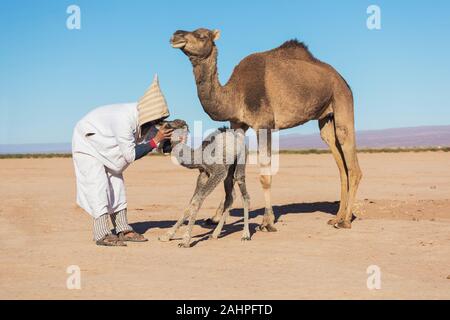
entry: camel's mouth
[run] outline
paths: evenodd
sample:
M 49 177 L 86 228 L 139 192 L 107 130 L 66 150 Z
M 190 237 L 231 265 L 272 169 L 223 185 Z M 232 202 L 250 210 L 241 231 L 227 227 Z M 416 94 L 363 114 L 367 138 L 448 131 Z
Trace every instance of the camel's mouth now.
M 173 48 L 180 49 L 184 47 L 187 43 L 188 42 L 183 39 L 176 39 L 172 38 L 171 40 L 171 44 Z

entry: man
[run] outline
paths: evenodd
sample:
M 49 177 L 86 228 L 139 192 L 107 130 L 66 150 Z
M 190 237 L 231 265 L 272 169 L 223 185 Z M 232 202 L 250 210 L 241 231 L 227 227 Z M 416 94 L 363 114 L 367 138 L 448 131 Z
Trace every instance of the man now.
M 135 232 L 128 223 L 127 214 L 127 205 L 123 175 L 123 171 L 133 162 L 141 158 L 157 147 L 160 142 L 171 137 L 172 131 L 163 127 L 158 131 L 153 126 L 169 116 L 169 112 L 166 101 L 159 87 L 157 76 L 155 76 L 152 85 L 138 103 L 119 104 L 100 107 L 92 111 L 79 121 L 76 126 L 73 134 L 72 149 L 77 185 L 77 204 L 93 217 L 94 240 L 97 245 L 108 246 L 126 246 L 125 241 L 142 242 L 147 241 L 144 236 Z M 141 137 L 141 133 L 147 131 L 149 127 L 156 133 L 146 141 L 136 143 Z M 108 222 L 109 216 L 117 235 L 112 234 Z

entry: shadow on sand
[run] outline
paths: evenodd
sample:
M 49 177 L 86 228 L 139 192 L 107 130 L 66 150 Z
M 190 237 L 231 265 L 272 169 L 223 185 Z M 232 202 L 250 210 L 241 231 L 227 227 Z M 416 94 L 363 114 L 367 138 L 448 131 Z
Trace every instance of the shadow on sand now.
M 329 214 L 336 215 L 339 208 L 339 201 L 334 202 L 295 203 L 277 206 L 273 206 L 276 221 L 278 221 L 281 216 L 288 214 L 300 214 L 317 212 L 317 211 Z M 170 228 L 177 222 L 173 220 L 164 220 L 162 221 L 149 221 L 134 223 L 131 225 L 135 231 L 142 234 L 146 233 L 150 229 L 156 228 L 165 229 Z M 220 237 L 224 237 L 237 232 L 242 232 L 243 226 L 243 209 L 234 209 L 230 211 L 230 215 L 234 217 L 241 217 L 241 219 L 229 224 L 225 224 Z M 208 232 L 195 236 L 191 246 L 194 246 L 200 242 L 208 239 L 212 231 L 208 231 Z M 249 212 L 250 219 L 252 219 L 264 215 L 265 208 L 260 208 Z M 206 225 L 204 220 L 197 220 L 195 225 L 200 225 L 205 228 L 214 229 L 215 226 Z M 259 224 L 255 223 L 250 223 L 249 227 L 252 236 L 256 231 Z

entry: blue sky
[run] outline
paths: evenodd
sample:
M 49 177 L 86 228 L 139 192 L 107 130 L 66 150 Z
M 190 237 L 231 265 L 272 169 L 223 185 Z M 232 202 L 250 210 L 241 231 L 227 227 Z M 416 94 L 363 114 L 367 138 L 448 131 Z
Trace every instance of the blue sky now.
M 177 1 L 101 0 L 0 0 L 0 144 L 69 142 L 76 122 L 93 107 L 112 103 L 137 101 L 150 83 L 155 72 L 159 74 L 161 86 L 169 103 L 172 117 L 187 119 L 192 125 L 194 120 L 203 120 L 206 129 L 221 125 L 208 119 L 198 100 L 190 62 L 180 51 L 172 49 L 169 44 L 170 35 L 177 29 L 191 30 L 200 27 L 221 29 L 222 37 L 217 43 L 219 51 L 219 71 L 222 84 L 227 81 L 235 65 L 248 54 L 273 48 L 291 38 L 297 38 L 307 43 L 315 56 L 333 65 L 347 80 L 354 91 L 357 130 L 426 125 L 450 124 L 450 105 L 446 96 L 450 90 L 450 1 L 399 1 L 356 0 L 338 1 L 263 1 Z M 382 30 L 371 30 L 366 28 L 367 8 L 372 3 L 381 7 Z M 66 29 L 67 7 L 76 3 L 81 9 L 81 30 Z M 317 131 L 317 124 L 312 122 L 286 132 L 310 133 Z

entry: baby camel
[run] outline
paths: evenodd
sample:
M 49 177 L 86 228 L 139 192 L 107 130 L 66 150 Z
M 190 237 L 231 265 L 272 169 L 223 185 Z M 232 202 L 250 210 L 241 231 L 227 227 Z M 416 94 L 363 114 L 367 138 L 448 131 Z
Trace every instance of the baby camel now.
M 165 123 L 171 128 L 175 129 L 172 139 L 166 143 L 165 152 L 171 149 L 172 155 L 180 165 L 189 169 L 199 169 L 199 174 L 195 191 L 189 205 L 174 226 L 164 235 L 158 238 L 162 242 L 172 240 L 180 226 L 189 218 L 188 227 L 179 246 L 187 249 L 190 245 L 192 228 L 195 222 L 197 214 L 203 202 L 210 193 L 222 182 L 224 183 L 225 199 L 220 209 L 222 213 L 221 219 L 210 237 L 212 239 L 217 239 L 221 232 L 232 205 L 234 196 L 234 186 L 237 181 L 242 196 L 244 208 L 244 228 L 241 240 L 246 241 L 251 239 L 249 228 L 249 204 L 250 198 L 246 189 L 245 176 L 245 168 L 248 151 L 245 144 L 245 136 L 242 130 L 235 131 L 224 128 L 216 130 L 203 141 L 201 147 L 195 150 L 191 148 L 184 143 L 188 130 L 187 124 L 181 120 L 175 120 Z M 168 149 L 167 144 L 171 143 Z

